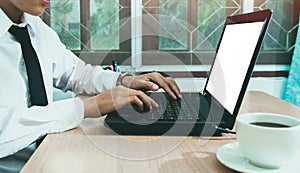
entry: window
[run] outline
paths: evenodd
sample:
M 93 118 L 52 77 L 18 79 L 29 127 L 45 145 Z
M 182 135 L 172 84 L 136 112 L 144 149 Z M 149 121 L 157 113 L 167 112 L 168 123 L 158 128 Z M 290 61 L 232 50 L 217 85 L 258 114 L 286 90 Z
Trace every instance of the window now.
M 212 62 L 226 16 L 244 13 L 244 12 L 260 10 L 268 8 L 274 11 L 258 62 L 258 64 L 277 64 L 289 65 L 291 60 L 298 24 L 298 20 L 300 5 L 300 1 L 296 0 L 178 0 L 145 0 L 141 1 L 119 0 L 53 0 L 51 3 L 51 8 L 46 10 L 42 17 L 46 23 L 47 23 L 57 31 L 62 41 L 81 58 L 85 61 L 92 64 L 109 65 L 114 58 L 121 64 L 131 66 L 132 69 L 139 69 L 140 67 L 164 65 L 177 65 L 181 64 L 190 65 L 200 65 L 204 64 L 208 65 Z
M 254 0 L 254 10 L 259 10 L 268 8 L 273 10 L 273 16 L 268 29 L 267 34 L 264 41 L 263 50 L 260 58 L 258 63 L 269 64 L 290 64 L 293 51 L 298 24 L 298 20 L 300 8 L 300 1 L 296 0 L 286 0 L 282 1 L 278 0 Z
M 50 6 L 51 6 L 50 10 L 49 12 L 56 17 L 51 17 L 50 24 L 53 29 L 57 32 L 62 42 L 66 44 L 67 48 L 73 50 L 80 50 L 80 12 L 79 14 L 80 9 L 80 5 L 79 0 L 73 0 L 68 3 L 67 3 L 63 1 L 52 1 Z
M 82 59 L 88 63 L 98 65 L 111 64 L 113 58 L 119 62 L 123 62 L 131 56 L 131 40 L 130 35 L 131 31 L 130 24 L 130 0 L 56 0 L 52 0 L 50 4 L 50 8 L 47 8 L 45 12 L 42 16 L 42 19 L 56 31 L 64 44 Z
M 143 8 L 144 15 L 154 18 L 147 23 L 143 23 L 143 29 L 147 36 L 143 37 L 143 65 L 159 65 L 160 59 L 171 54 L 177 58 L 181 62 L 187 65 L 209 64 L 214 56 L 215 52 L 226 16 L 231 15 L 240 14 L 247 11 L 260 10 L 269 8 L 273 10 L 274 14 L 265 38 L 263 48 L 258 61 L 259 64 L 289 64 L 291 59 L 295 41 L 295 36 L 298 24 L 299 8 L 299 1 L 295 0 L 243 0 L 245 1 L 237 0 L 158 0 L 154 1 L 144 1 Z M 153 37 L 149 36 L 149 30 L 153 31 Z M 156 31 L 158 36 L 154 36 Z M 247 3 L 247 9 L 244 7 Z M 155 24 L 156 29 L 152 25 Z

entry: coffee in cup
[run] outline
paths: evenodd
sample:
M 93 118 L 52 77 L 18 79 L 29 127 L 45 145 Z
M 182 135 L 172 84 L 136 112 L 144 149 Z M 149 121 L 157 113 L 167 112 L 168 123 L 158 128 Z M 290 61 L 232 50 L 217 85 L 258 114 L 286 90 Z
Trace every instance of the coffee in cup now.
M 259 167 L 268 168 L 272 169 L 281 167 L 288 163 L 289 161 L 300 147 L 300 120 L 295 118 L 283 115 L 270 113 L 249 113 L 237 116 L 237 139 L 241 151 L 248 160 L 254 165 Z

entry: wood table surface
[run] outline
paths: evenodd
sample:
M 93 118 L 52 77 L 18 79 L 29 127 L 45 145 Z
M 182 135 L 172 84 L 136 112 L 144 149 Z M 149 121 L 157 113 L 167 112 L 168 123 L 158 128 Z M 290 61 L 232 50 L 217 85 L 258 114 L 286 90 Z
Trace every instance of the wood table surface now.
M 92 172 L 110 173 L 121 172 L 146 172 L 153 173 L 200 172 L 206 173 L 219 172 L 225 173 L 234 171 L 221 164 L 217 159 L 216 154 L 218 148 L 225 144 L 237 141 L 235 135 L 229 134 L 225 134 L 220 137 L 196 137 L 174 136 L 119 136 L 103 126 L 104 117 L 96 119 L 85 119 L 82 123 L 80 127 L 62 133 L 52 134 L 48 135 L 21 171 L 23 173 L 42 173 L 77 172 L 83 172 L 87 173 Z M 285 101 L 262 92 L 254 91 L 248 91 L 245 96 L 239 114 L 253 112 L 266 112 L 283 114 L 295 117 L 300 118 L 300 108 Z

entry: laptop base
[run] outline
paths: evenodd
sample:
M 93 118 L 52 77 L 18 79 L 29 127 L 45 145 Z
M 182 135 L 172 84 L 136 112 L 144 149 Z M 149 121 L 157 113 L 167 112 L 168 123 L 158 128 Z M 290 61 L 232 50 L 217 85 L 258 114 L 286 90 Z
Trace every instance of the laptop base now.
M 108 128 L 112 129 L 116 133 L 120 135 L 146 135 L 163 136 L 161 135 L 170 136 L 222 136 L 221 132 L 214 127 L 220 123 L 206 122 L 207 123 L 201 122 L 192 122 L 190 123 L 177 121 L 175 122 L 166 121 L 164 122 L 162 121 L 158 123 L 154 123 L 145 125 L 140 125 L 136 123 L 130 123 L 125 120 L 119 116 L 117 112 L 112 112 L 108 117 L 107 115 L 104 125 Z M 109 124 L 107 123 L 105 122 L 109 122 Z

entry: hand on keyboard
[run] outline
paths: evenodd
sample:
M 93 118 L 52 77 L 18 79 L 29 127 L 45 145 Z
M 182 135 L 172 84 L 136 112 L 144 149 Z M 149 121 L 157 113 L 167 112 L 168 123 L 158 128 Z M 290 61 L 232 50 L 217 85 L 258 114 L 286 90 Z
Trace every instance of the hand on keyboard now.
M 150 110 L 145 103 L 144 105 L 143 103 L 143 107 L 142 111 L 141 108 L 137 105 L 133 103 L 132 105 L 131 103 L 131 105 L 136 112 L 142 113 L 146 113 L 150 111 Z

